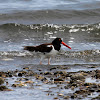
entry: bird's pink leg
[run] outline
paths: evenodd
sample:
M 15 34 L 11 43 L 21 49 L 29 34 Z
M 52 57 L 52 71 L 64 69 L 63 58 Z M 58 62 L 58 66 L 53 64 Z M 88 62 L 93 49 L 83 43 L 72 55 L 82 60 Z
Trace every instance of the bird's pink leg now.
M 40 65 L 42 65 L 42 61 L 40 61 Z
M 52 59 L 48 58 L 48 65 L 50 65 L 50 60 Z
M 40 61 L 40 65 L 42 65 L 42 61 L 44 58 L 44 56 L 41 56 Z

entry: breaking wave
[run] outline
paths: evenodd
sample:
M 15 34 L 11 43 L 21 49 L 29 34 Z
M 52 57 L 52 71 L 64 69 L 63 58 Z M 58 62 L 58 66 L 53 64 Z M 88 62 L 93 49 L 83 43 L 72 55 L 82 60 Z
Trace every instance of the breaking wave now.
M 72 58 L 79 58 L 92 57 L 100 57 L 100 50 L 86 50 L 84 51 L 74 51 L 60 52 L 58 55 L 58 56 L 63 55 L 69 58 L 71 57 Z M 35 52 L 21 51 L 0 51 L 0 57 L 29 57 L 27 56 L 33 57 L 37 56 L 37 54 L 41 54 L 39 52 L 36 54 Z
M 100 30 L 100 23 L 92 24 L 84 24 L 86 25 L 82 24 L 78 24 L 70 25 L 65 24 L 61 25 L 55 24 L 37 24 L 27 25 L 12 23 L 8 23 L 6 24 L 0 25 L 0 29 L 8 30 L 9 31 L 22 30 L 27 31 L 25 30 L 29 31 L 27 30 L 41 31 L 49 31 L 47 30 L 55 31 L 70 32 L 87 31 L 85 32 L 99 32 Z

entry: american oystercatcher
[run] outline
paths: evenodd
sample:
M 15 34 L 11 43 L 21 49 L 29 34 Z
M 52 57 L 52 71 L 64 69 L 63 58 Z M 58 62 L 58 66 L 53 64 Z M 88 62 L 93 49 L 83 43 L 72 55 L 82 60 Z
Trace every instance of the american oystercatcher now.
M 70 47 L 65 43 L 60 39 L 62 38 L 56 38 L 51 42 L 53 43 L 43 44 L 36 46 L 24 46 L 24 50 L 27 50 L 31 52 L 35 51 L 36 52 L 40 52 L 41 54 L 40 64 L 42 64 L 42 60 L 45 58 L 48 58 L 48 64 L 50 64 L 50 61 L 51 57 L 56 56 L 60 50 L 61 46 L 61 44 L 62 44 L 70 49 L 72 48 Z

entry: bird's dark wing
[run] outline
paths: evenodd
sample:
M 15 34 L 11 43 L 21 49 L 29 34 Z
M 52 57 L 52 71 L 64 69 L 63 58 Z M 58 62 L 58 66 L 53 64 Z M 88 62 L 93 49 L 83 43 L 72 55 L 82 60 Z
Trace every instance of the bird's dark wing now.
M 52 49 L 52 45 L 50 44 L 42 44 L 38 46 L 24 46 L 24 50 L 32 51 L 39 52 L 50 52 Z

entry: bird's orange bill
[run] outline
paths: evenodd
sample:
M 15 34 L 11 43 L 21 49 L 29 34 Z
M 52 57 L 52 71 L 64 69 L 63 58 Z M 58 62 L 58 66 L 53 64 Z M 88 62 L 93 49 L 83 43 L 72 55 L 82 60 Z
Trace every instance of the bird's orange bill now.
M 65 43 L 62 41 L 61 43 L 65 46 L 69 48 L 70 49 L 72 48 L 70 47 Z

